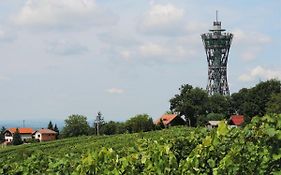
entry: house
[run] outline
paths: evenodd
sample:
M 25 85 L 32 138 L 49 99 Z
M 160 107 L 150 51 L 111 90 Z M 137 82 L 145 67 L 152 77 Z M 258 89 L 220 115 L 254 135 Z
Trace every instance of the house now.
M 32 137 L 33 129 L 31 128 L 18 128 L 18 131 L 21 137 L 22 141 L 26 141 L 28 139 L 32 139 Z M 11 128 L 7 129 L 4 133 L 5 141 L 8 142 L 12 142 L 13 138 L 13 136 L 15 133 L 17 128 Z
M 33 135 L 35 139 L 41 141 L 39 142 L 46 141 L 56 140 L 57 134 L 58 133 L 54 131 L 49 129 L 41 128 L 43 129 L 38 130 L 33 133 Z
M 244 116 L 242 115 L 232 115 L 230 118 L 230 123 L 229 121 L 230 125 L 232 125 L 234 127 L 241 126 L 244 122 Z
M 208 121 L 207 128 L 209 129 L 213 128 L 218 127 L 218 124 L 222 121 Z
M 154 124 L 159 125 L 160 125 L 161 119 L 164 125 L 165 126 L 169 126 L 184 125 L 186 124 L 185 120 L 178 115 L 176 114 L 165 114 L 163 115 L 158 119 L 154 121 Z

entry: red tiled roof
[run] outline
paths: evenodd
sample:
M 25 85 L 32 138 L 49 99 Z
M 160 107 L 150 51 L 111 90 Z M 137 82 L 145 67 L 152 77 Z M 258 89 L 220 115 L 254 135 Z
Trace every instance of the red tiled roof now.
M 32 134 L 33 133 L 33 129 L 31 128 L 18 128 L 19 133 L 22 134 Z M 11 133 L 15 133 L 17 128 L 10 128 L 8 129 Z
M 42 129 L 35 131 L 34 133 L 38 132 L 42 134 L 54 134 L 58 133 L 54 131 L 49 129 L 42 128 Z
M 168 125 L 171 121 L 177 117 L 177 114 L 165 114 L 163 115 L 153 123 L 158 124 L 160 124 L 160 119 L 162 119 L 164 125 Z
M 230 119 L 234 125 L 240 126 L 240 125 L 244 123 L 244 116 L 242 115 L 232 115 Z

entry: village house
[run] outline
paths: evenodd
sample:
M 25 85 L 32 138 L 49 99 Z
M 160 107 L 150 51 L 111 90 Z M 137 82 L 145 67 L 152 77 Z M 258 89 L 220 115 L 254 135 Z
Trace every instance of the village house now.
M 241 126 L 244 122 L 244 116 L 242 115 L 232 115 L 230 118 L 230 119 L 229 123 L 231 127 L 237 127 Z
M 217 121 L 213 120 L 215 121 L 208 121 L 207 128 L 209 129 L 213 128 L 218 127 L 218 124 L 222 121 Z
M 237 127 L 241 126 L 244 122 L 244 116 L 242 115 L 233 115 L 229 118 L 229 122 L 228 123 L 230 128 Z M 218 124 L 222 121 L 208 121 L 207 128 L 211 129 L 212 128 L 218 127 Z
M 186 124 L 185 120 L 178 115 L 176 114 L 165 114 L 163 115 L 158 119 L 154 121 L 154 124 L 159 125 L 161 124 L 161 119 L 165 127 L 169 126 L 184 125 Z
M 56 140 L 57 134 L 58 133 L 54 131 L 49 129 L 41 128 L 43 129 L 38 130 L 33 133 L 33 135 L 35 139 L 41 141 L 39 142 L 46 141 Z
M 22 141 L 25 141 L 29 139 L 33 139 L 32 138 L 33 129 L 31 128 L 18 128 L 18 131 L 21 137 Z M 5 139 L 5 141 L 9 143 L 12 142 L 13 138 L 13 136 L 15 133 L 17 128 L 11 128 L 7 129 L 4 133 Z

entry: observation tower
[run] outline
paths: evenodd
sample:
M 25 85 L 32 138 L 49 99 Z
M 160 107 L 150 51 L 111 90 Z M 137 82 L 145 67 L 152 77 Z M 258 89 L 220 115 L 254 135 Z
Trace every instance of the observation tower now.
M 225 32 L 225 29 L 221 29 L 221 23 L 218 19 L 218 11 L 216 11 L 216 21 L 213 22 L 213 29 L 210 29 L 208 33 L 205 33 L 201 35 L 202 40 L 204 45 L 207 58 L 208 66 L 208 78 L 207 91 L 209 95 L 218 94 L 224 95 L 228 95 L 230 94 L 227 79 L 227 64 L 229 51 L 231 44 L 233 36 L 233 34 Z

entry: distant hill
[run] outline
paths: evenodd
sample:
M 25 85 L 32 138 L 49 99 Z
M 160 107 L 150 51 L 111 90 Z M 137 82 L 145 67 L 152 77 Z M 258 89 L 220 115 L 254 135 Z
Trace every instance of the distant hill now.
M 31 119 L 29 120 L 25 120 L 23 123 L 23 120 L 0 120 L 0 127 L 4 126 L 4 127 L 8 128 L 21 127 L 28 127 L 32 128 L 36 130 L 36 129 L 45 128 L 47 127 L 50 120 L 44 120 L 46 119 L 38 120 Z M 59 129 L 60 130 L 62 129 L 64 125 L 64 121 L 62 120 L 51 120 L 53 124 L 57 124 L 57 126 Z

